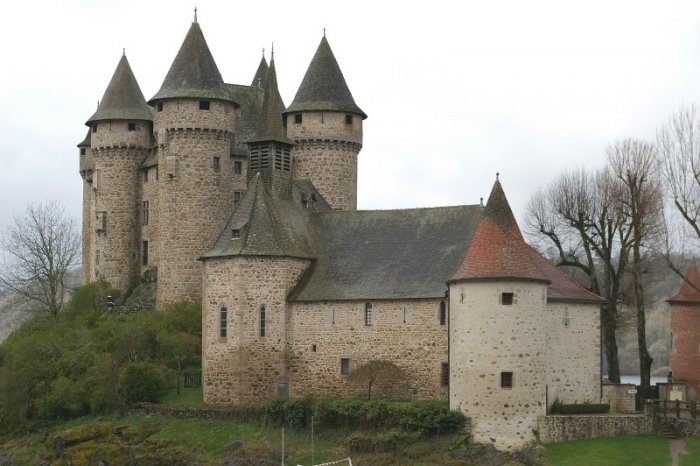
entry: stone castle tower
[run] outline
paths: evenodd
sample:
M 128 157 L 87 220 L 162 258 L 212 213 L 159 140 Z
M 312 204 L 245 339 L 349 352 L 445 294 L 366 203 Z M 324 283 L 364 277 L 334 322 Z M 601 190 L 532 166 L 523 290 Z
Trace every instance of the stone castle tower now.
M 268 67 L 264 54 L 250 86 L 224 83 L 196 17 L 158 92 L 147 103 L 124 55 L 121 59 L 96 113 L 86 123 L 91 128 L 85 140 L 79 144 L 81 175 L 84 183 L 83 206 L 84 278 L 87 283 L 104 277 L 112 286 L 128 292 L 148 268 L 157 272 L 157 301 L 159 305 L 179 300 L 200 301 L 202 294 L 202 263 L 198 260 L 213 244 L 258 172 L 276 197 L 291 197 L 293 179 L 311 179 L 320 194 L 334 209 L 355 210 L 357 201 L 357 157 L 362 145 L 362 120 L 367 116 L 357 107 L 324 35 L 292 105 L 286 109 L 278 91 L 274 58 Z
M 700 344 L 698 339 L 700 335 L 700 292 L 695 288 L 700 286 L 700 272 L 697 267 L 691 266 L 687 273 L 687 278 L 690 283 L 684 281 L 678 293 L 668 300 L 671 310 L 671 331 L 673 339 L 669 365 L 673 373 L 674 380 L 688 383 L 689 392 L 688 396 L 691 400 L 700 401 Z

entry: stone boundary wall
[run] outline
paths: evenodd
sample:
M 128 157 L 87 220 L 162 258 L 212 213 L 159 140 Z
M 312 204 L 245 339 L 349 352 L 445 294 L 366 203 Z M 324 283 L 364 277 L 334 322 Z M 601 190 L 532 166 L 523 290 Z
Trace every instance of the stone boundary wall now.
M 602 403 L 606 403 L 610 405 L 610 413 L 623 414 L 631 414 L 636 412 L 635 407 L 635 393 L 628 393 L 633 390 L 636 390 L 636 386 L 632 384 L 603 384 L 602 389 Z
M 579 440 L 590 438 L 612 437 L 616 436 L 650 434 L 654 432 L 652 417 L 641 414 L 627 415 L 619 414 L 617 415 L 554 415 L 542 416 L 538 418 L 539 438 L 542 443 L 550 443 Z

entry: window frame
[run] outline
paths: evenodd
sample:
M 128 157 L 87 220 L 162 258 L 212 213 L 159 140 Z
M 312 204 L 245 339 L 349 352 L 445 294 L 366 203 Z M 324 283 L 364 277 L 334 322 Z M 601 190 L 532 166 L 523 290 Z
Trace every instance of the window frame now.
M 199 100 L 199 110 L 202 110 L 207 111 L 211 110 L 211 101 L 209 100 Z
M 350 358 L 340 358 L 340 374 L 343 375 L 349 375 L 351 371 L 351 362 Z
M 501 295 L 501 304 L 503 305 L 510 306 L 514 304 L 514 293 L 512 292 L 502 292 Z
M 514 373 L 509 371 L 504 371 L 500 372 L 500 383 L 501 389 L 513 389 L 514 387 Z
M 266 335 L 266 305 L 262 303 L 259 309 L 259 336 L 263 339 Z
M 442 362 L 441 365 L 441 386 L 446 387 L 450 386 L 449 385 L 449 363 L 447 362 Z
M 219 315 L 219 338 L 227 338 L 228 332 L 228 308 L 224 305 L 220 308 Z
M 365 305 L 364 314 L 364 325 L 368 327 L 373 325 L 374 324 L 373 307 L 371 302 L 367 302 Z

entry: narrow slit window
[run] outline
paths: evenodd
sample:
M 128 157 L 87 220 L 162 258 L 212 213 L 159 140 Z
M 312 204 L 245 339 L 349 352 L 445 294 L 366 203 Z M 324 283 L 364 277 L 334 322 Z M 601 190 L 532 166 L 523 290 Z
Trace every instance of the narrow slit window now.
M 212 160 L 212 167 L 215 172 L 219 172 L 221 167 L 221 162 L 220 157 L 216 156 L 214 156 Z
M 242 195 L 243 194 L 239 191 L 234 191 L 233 194 L 233 206 L 236 207 L 240 202 Z
M 220 310 L 220 337 L 224 338 L 227 337 L 227 328 L 228 324 L 227 313 L 227 308 L 226 306 L 222 306 Z
M 440 321 L 440 325 L 446 325 L 447 321 L 447 309 L 446 302 L 441 300 L 440 305 L 440 313 L 439 317 Z
M 513 388 L 514 377 L 513 376 L 513 372 L 501 372 L 501 388 L 508 389 Z
M 149 179 L 148 172 L 149 170 L 147 169 L 146 168 L 143 172 L 143 182 L 146 183 L 148 182 L 148 177 Z
M 200 100 L 199 103 L 199 109 L 202 110 L 210 110 L 210 101 L 208 100 Z
M 242 174 L 242 162 L 240 161 L 234 161 L 233 167 L 234 169 L 234 174 Z
M 341 358 L 340 370 L 342 374 L 346 375 L 350 373 L 350 359 L 348 358 Z
M 146 227 L 149 223 L 149 209 L 150 205 L 149 201 L 143 201 L 142 204 L 142 224 Z
M 142 264 L 144 265 L 148 265 L 149 256 L 148 245 L 149 247 L 148 241 L 143 241 L 142 244 Z
M 448 386 L 449 384 L 449 363 L 442 363 L 441 366 L 441 382 L 442 386 Z
M 365 322 L 365 326 L 369 326 L 373 325 L 373 319 L 372 304 L 368 302 L 368 303 L 365 304 L 365 312 L 364 316 Z
M 266 307 L 264 304 L 260 306 L 260 337 L 265 337 L 266 331 Z

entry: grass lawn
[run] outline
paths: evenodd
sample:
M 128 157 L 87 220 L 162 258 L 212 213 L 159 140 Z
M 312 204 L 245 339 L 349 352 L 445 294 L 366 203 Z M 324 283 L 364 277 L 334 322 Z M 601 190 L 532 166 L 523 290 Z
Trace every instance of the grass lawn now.
M 671 466 L 671 461 L 668 440 L 658 436 L 646 435 L 648 436 L 635 436 L 591 439 L 569 442 L 545 445 L 547 452 L 550 466 L 621 466 L 625 465 L 636 466 Z M 696 442 L 697 452 L 700 455 L 700 442 Z M 696 459 L 694 463 L 689 461 L 688 465 L 699 465 Z M 700 457 L 695 454 L 695 459 Z
M 686 443 L 686 450 L 688 453 L 688 455 L 680 455 L 680 466 L 700 466 L 700 438 L 696 437 L 684 439 Z
M 171 388 L 160 400 L 160 402 L 178 404 L 203 404 L 203 396 L 201 387 L 199 388 L 185 388 L 181 386 L 180 392 L 179 396 L 176 392 L 176 388 Z

